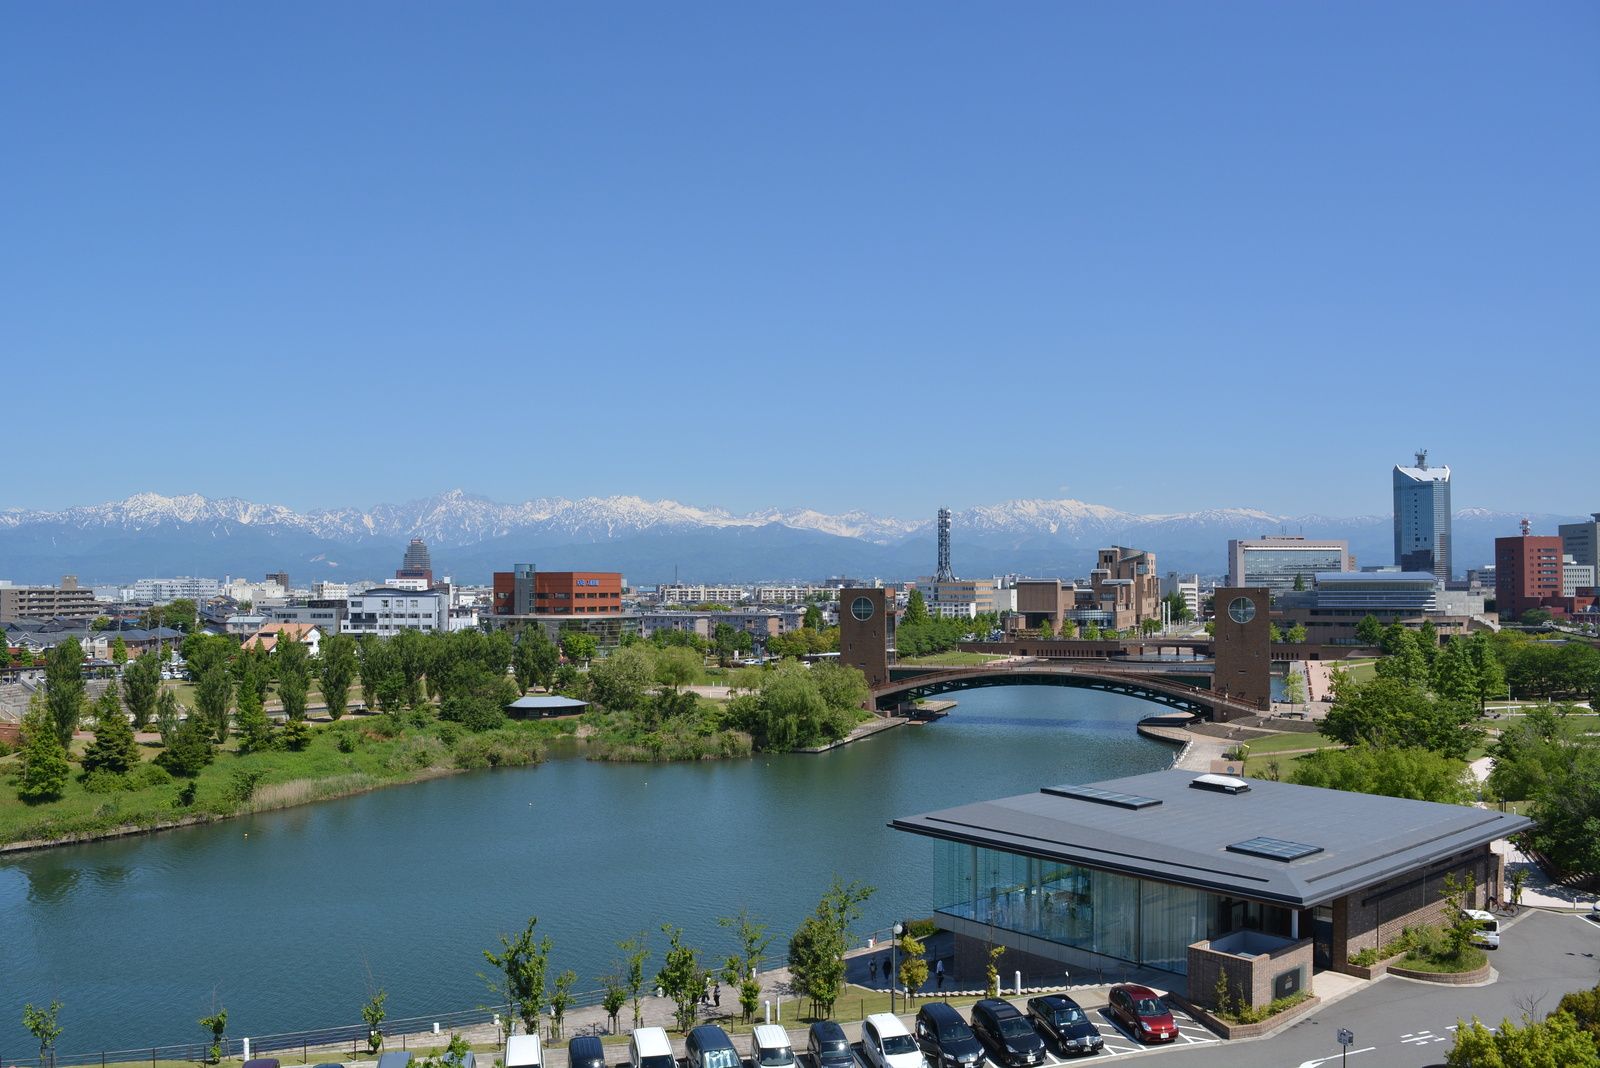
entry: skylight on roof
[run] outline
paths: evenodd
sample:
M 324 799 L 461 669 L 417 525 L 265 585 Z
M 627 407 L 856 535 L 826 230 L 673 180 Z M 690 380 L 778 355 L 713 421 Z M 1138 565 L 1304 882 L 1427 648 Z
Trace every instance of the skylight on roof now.
M 1260 836 L 1226 846 L 1228 851 L 1287 862 L 1322 852 L 1324 847 L 1295 842 L 1272 837 Z
M 1151 807 L 1161 804 L 1161 800 L 1140 795 L 1108 790 L 1093 786 L 1083 785 L 1067 785 L 1063 786 L 1046 787 L 1041 791 L 1048 794 L 1133 810 Z

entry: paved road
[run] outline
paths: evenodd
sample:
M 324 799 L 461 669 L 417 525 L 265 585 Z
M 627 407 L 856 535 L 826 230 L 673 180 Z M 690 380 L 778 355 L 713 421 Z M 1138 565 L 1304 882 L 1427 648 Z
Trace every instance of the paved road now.
M 1387 977 L 1315 1013 L 1271 1039 L 1191 1047 L 1173 1062 L 1175 1068 L 1335 1068 L 1340 1064 L 1335 1033 L 1340 1026 L 1354 1031 L 1356 1040 L 1349 1057 L 1351 1068 L 1429 1068 L 1443 1064 L 1458 1018 L 1476 1015 L 1491 1027 L 1505 1018 L 1519 1019 L 1526 999 L 1536 999 L 1539 1016 L 1553 1010 L 1563 993 L 1592 986 L 1600 979 L 1600 926 L 1578 916 L 1525 911 L 1506 929 L 1503 948 L 1489 954 L 1500 980 L 1485 987 L 1450 988 Z

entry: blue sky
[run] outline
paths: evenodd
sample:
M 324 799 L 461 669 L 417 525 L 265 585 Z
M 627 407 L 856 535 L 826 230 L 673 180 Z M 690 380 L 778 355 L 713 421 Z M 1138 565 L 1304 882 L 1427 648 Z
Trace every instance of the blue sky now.
M 456 487 L 498 498 L 629 493 L 744 509 L 772 505 L 914 513 L 1018 497 L 1071 496 L 1147 512 L 1230 505 L 1347 515 L 1388 509 L 1388 467 L 1421 446 L 1456 469 L 1456 505 L 1580 513 L 1600 508 L 1595 401 L 1600 355 L 1600 8 L 1588 3 L 918 4 L 42 4 L 9 6 L 0 45 L 6 172 L 0 220 L 0 368 L 8 449 L 0 506 L 57 507 L 147 490 L 237 495 L 303 507 L 402 500 Z

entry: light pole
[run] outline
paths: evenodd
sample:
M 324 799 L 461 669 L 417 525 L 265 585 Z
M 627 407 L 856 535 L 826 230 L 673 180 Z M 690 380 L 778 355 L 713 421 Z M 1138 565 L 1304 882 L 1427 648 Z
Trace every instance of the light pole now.
M 903 923 L 897 922 L 893 925 L 892 960 L 892 967 L 890 977 L 891 1005 L 891 1014 L 895 1013 L 896 997 L 896 984 L 898 976 L 898 941 L 904 930 Z

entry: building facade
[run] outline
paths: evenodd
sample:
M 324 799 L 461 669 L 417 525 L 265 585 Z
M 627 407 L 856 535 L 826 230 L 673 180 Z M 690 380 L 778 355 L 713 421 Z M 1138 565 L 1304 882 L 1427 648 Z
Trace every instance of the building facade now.
M 804 609 L 796 607 L 788 608 L 751 608 L 726 611 L 664 610 L 641 612 L 638 617 L 641 637 L 649 638 L 659 629 L 695 634 L 709 640 L 720 623 L 748 633 L 759 642 L 800 629 L 804 620 Z
M 889 681 L 889 668 L 895 663 L 896 617 L 894 608 L 896 592 L 893 588 L 873 587 L 840 588 L 839 605 L 840 637 L 839 641 L 840 663 L 862 671 L 869 688 L 881 686 Z
M 622 575 L 616 572 L 538 571 L 530 565 L 518 565 L 512 572 L 494 572 L 492 587 L 492 615 L 501 616 L 555 615 L 566 616 L 614 615 L 622 613 Z
M 1147 619 L 1159 619 L 1160 585 L 1156 556 L 1153 552 L 1118 546 L 1098 550 L 1096 568 L 1089 575 L 1095 610 L 1108 617 L 1110 625 L 1120 630 L 1135 627 Z
M 1563 574 L 1561 537 L 1526 535 L 1497 538 L 1495 542 L 1496 560 L 1496 608 L 1502 620 L 1516 620 L 1526 611 L 1542 608 L 1562 596 Z
M 723 586 L 692 584 L 667 584 L 658 587 L 657 596 L 658 603 L 689 606 L 710 603 L 715 604 L 738 605 L 747 599 L 747 589 L 741 586 Z
M 1426 451 L 1416 453 L 1416 464 L 1410 467 L 1396 465 L 1392 472 L 1394 563 L 1403 571 L 1429 571 L 1443 582 L 1451 578 L 1451 478 L 1449 466 L 1428 467 Z
M 23 619 L 38 619 L 91 620 L 101 614 L 101 605 L 95 598 L 93 588 L 79 588 L 76 576 L 63 576 L 60 586 L 0 586 L 0 623 Z
M 1200 580 L 1198 574 L 1182 575 L 1176 572 L 1168 572 L 1161 585 L 1161 593 L 1163 600 L 1174 594 L 1178 595 L 1185 605 L 1192 619 L 1199 619 L 1201 610 Z
M 145 603 L 164 605 L 180 599 L 190 599 L 199 602 L 218 596 L 221 591 L 221 584 L 215 579 L 184 576 L 170 578 L 148 578 L 135 581 L 127 590 L 125 599 Z
M 1600 512 L 1591 514 L 1590 520 L 1572 524 L 1562 524 L 1558 526 L 1558 534 L 1562 541 L 1563 553 L 1571 556 L 1575 565 L 1589 567 L 1600 577 Z
M 1296 536 L 1269 536 L 1253 539 L 1231 539 L 1228 544 L 1228 586 L 1265 586 L 1273 596 L 1294 590 L 1298 578 L 1304 588 L 1310 588 L 1314 575 L 1352 570 L 1348 542 L 1341 540 L 1314 540 Z
M 989 614 L 997 611 L 995 600 L 995 582 L 991 579 L 959 579 L 941 580 L 936 577 L 917 580 L 917 588 L 924 591 L 925 603 L 930 614 L 948 618 L 972 618 L 979 614 Z
M 433 585 L 434 579 L 430 552 L 425 542 L 420 538 L 412 538 L 406 549 L 401 566 L 395 573 L 395 579 L 421 580 L 425 588 Z
M 340 627 L 341 632 L 357 636 L 368 634 L 386 638 L 406 629 L 425 632 L 447 631 L 449 627 L 449 606 L 447 597 L 438 593 L 401 590 L 388 587 L 375 587 L 348 599 L 347 614 Z
M 837 589 L 828 587 L 804 585 L 806 586 L 758 586 L 754 588 L 754 600 L 761 604 L 802 604 L 812 601 L 831 601 L 836 599 Z

